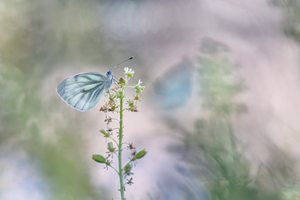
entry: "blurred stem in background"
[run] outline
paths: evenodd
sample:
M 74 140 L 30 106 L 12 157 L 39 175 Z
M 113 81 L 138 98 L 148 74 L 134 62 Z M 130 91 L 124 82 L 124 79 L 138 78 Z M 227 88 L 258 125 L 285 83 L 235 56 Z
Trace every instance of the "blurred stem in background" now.
M 257 170 L 253 175 L 253 169 L 243 152 L 245 151 L 237 139 L 233 122 L 240 115 L 246 111 L 246 106 L 237 100 L 237 96 L 243 89 L 242 81 L 239 78 L 238 70 L 226 59 L 222 55 L 215 52 L 211 52 L 208 54 L 201 54 L 198 63 L 200 91 L 200 95 L 202 104 L 199 115 L 199 119 L 195 120 L 195 125 L 192 130 L 188 130 L 175 121 L 169 120 L 168 122 L 174 131 L 181 132 L 180 140 L 184 142 L 182 144 L 185 151 L 182 156 L 189 166 L 197 178 L 199 182 L 203 184 L 207 191 L 211 200 L 280 200 L 282 196 L 281 190 L 276 190 L 268 186 L 273 182 L 273 177 L 264 170 Z M 261 174 L 264 173 L 263 180 Z M 200 186 L 199 190 L 204 190 Z
M 201 55 L 199 62 L 199 67 L 201 91 L 201 96 L 203 99 L 202 113 L 206 113 L 196 121 L 194 131 L 187 140 L 191 147 L 191 153 L 194 157 L 196 161 L 191 160 L 194 165 L 195 173 L 199 174 L 205 180 L 207 189 L 209 189 L 211 200 L 246 200 L 259 199 L 264 200 L 268 199 L 272 200 L 279 199 L 279 194 L 275 192 L 269 191 L 258 182 L 256 176 L 251 174 L 251 167 L 250 162 L 246 159 L 241 146 L 237 145 L 238 141 L 233 126 L 233 119 L 246 110 L 244 105 L 236 100 L 237 95 L 242 91 L 243 87 L 241 80 L 238 77 L 237 69 L 228 61 L 218 55 L 207 56 Z M 204 169 L 199 168 L 196 164 L 204 163 Z
M 286 184 L 298 185 L 286 171 L 288 170 L 296 176 L 296 171 L 293 169 L 294 163 L 293 159 L 286 159 L 290 156 L 281 157 L 281 151 L 275 145 L 270 151 L 272 152 L 269 163 L 265 162 L 253 173 L 253 163 L 249 162 L 244 153 L 246 150 L 239 141 L 234 126 L 234 120 L 246 111 L 246 106 L 237 100 L 238 95 L 243 91 L 243 85 L 236 68 L 226 59 L 217 54 L 212 54 L 208 55 L 201 55 L 199 61 L 199 67 L 201 91 L 201 96 L 203 99 L 202 116 L 196 121 L 193 133 L 189 134 L 186 141 L 190 149 L 191 158 L 190 161 L 194 167 L 195 173 L 199 175 L 200 179 L 204 179 L 212 200 L 249 200 L 253 199 L 262 200 L 267 200 L 286 199 L 284 193 Z M 278 177 L 281 177 L 281 185 L 280 183 Z M 196 165 L 201 165 L 205 168 L 202 168 Z

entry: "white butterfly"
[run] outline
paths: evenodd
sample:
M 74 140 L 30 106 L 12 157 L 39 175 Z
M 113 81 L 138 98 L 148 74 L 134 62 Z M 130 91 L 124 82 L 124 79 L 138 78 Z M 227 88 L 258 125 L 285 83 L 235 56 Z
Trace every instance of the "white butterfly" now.
M 111 86 L 113 81 L 116 80 L 112 74 L 113 73 L 109 70 L 105 75 L 94 72 L 82 73 L 73 76 L 63 80 L 57 87 L 57 92 L 62 100 L 73 108 L 81 112 L 85 112 L 91 109 L 96 106 L 100 99 L 103 94 L 109 90 Z M 123 63 L 133 59 L 133 57 L 131 57 L 114 66 L 116 67 Z
M 57 90 L 58 95 L 60 96 L 62 100 L 73 108 L 79 111 L 84 112 L 89 110 L 96 106 L 100 99 L 103 94 L 110 89 L 113 81 L 113 76 L 110 70 L 104 75 L 93 72 L 87 73 L 83 73 L 75 75 L 69 78 L 65 79 L 58 85 Z

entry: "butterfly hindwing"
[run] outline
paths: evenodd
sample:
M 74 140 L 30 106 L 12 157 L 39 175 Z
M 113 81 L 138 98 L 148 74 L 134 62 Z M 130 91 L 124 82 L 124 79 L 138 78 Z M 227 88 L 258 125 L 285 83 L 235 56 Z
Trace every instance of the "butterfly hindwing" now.
M 59 84 L 57 88 L 57 92 L 62 99 L 68 104 L 75 109 L 79 111 L 84 112 L 94 107 L 99 101 L 101 97 L 106 90 L 108 81 L 109 81 L 107 77 L 101 74 L 95 73 L 82 73 L 66 79 Z

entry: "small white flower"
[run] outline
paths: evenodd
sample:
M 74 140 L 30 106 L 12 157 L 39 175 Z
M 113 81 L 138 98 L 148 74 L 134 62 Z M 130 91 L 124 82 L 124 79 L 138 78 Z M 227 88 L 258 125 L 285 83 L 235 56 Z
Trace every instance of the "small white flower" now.
M 142 86 L 142 81 L 140 79 L 137 84 L 137 86 Z
M 133 77 L 134 73 L 135 73 L 133 69 L 126 67 L 124 69 L 124 73 L 127 79 L 128 78 L 129 79 Z
M 140 80 L 139 80 L 135 87 L 136 91 L 137 95 L 138 94 L 142 93 L 145 87 L 145 86 L 142 85 L 142 81 Z

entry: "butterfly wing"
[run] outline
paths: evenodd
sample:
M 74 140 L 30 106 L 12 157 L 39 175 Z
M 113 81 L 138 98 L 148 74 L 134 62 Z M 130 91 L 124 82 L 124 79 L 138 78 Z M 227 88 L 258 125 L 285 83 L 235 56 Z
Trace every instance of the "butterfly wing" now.
M 57 88 L 57 92 L 62 99 L 69 105 L 73 108 L 79 111 L 83 112 L 87 111 L 96 106 L 104 92 L 105 92 L 107 88 L 108 78 L 102 74 L 94 73 L 82 73 L 66 79 L 59 84 Z
M 161 107 L 168 110 L 177 108 L 183 106 L 188 100 L 191 94 L 192 83 L 192 79 L 193 65 L 188 59 L 183 59 L 180 63 L 173 67 L 159 78 L 156 81 L 154 85 L 154 90 L 155 94 L 159 97 L 159 103 Z

